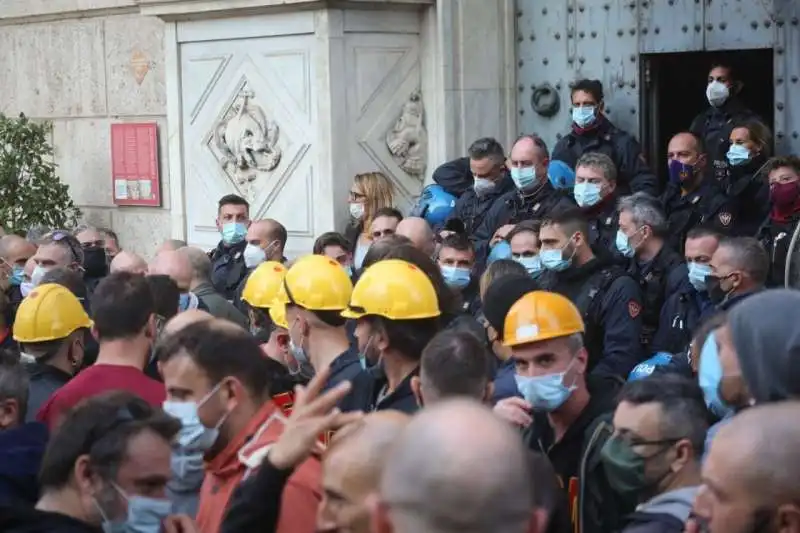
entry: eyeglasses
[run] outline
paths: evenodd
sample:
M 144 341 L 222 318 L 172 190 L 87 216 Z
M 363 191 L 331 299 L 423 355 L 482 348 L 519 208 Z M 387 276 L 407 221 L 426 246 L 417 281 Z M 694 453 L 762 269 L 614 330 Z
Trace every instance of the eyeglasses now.
M 81 254 L 77 251 L 80 245 L 74 237 L 70 233 L 65 230 L 55 230 L 43 236 L 45 240 L 50 240 L 54 242 L 58 242 L 65 241 L 69 247 L 73 257 L 76 262 L 81 262 Z
M 366 195 L 355 191 L 351 191 L 350 190 L 349 195 L 350 202 L 356 202 L 361 201 L 366 199 Z
M 382 230 L 374 231 L 371 234 L 373 240 L 381 239 L 379 238 L 390 236 L 395 234 L 395 230 L 387 228 Z

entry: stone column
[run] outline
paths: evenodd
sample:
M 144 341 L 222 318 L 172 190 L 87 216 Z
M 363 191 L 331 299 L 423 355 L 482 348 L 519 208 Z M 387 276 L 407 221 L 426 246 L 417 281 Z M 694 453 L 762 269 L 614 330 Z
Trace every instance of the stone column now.
M 396 187 L 399 207 L 408 206 L 439 163 L 461 155 L 474 138 L 491 134 L 506 142 L 513 136 L 515 117 L 513 87 L 513 0 L 351 0 L 347 2 L 300 0 L 137 0 L 142 14 L 159 16 L 167 22 L 165 45 L 173 234 L 196 245 L 210 247 L 219 239 L 213 224 L 218 198 L 235 191 L 249 198 L 253 218 L 273 217 L 284 223 L 290 234 L 289 250 L 295 254 L 309 251 L 315 237 L 325 231 L 343 228 L 347 220 L 347 195 L 353 175 L 378 169 L 391 178 Z

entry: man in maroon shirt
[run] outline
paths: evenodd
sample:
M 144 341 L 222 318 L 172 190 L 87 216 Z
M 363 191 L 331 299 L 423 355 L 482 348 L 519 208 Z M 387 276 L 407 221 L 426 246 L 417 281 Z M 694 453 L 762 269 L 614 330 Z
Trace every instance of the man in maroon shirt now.
M 135 394 L 154 406 L 160 407 L 166 396 L 163 384 L 146 376 L 143 370 L 149 358 L 156 334 L 155 305 L 151 290 L 144 276 L 127 272 L 117 272 L 103 279 L 96 288 L 91 301 L 92 313 L 94 320 L 93 332 L 99 343 L 99 353 L 96 363 L 79 374 L 50 397 L 42 406 L 37 416 L 38 420 L 47 424 L 51 429 L 55 428 L 65 412 L 84 399 L 112 390 L 123 390 Z

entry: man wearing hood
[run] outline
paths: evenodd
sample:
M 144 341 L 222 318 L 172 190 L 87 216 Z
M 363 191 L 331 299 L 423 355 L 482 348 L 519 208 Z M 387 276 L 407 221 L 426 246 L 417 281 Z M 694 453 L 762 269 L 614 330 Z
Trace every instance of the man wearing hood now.
M 614 433 L 602 450 L 603 465 L 611 487 L 623 498 L 632 499 L 639 503 L 636 512 L 628 516 L 622 533 L 681 533 L 689 516 L 700 481 L 700 465 L 708 423 L 702 392 L 695 382 L 675 374 L 663 374 L 629 382 L 622 389 L 613 421 Z
M 29 380 L 26 371 L 20 363 L 15 352 L 1 351 L 0 356 L 0 506 L 13 505 L 32 506 L 38 498 L 38 485 L 37 478 L 48 437 L 46 426 L 36 422 L 25 423 L 25 419 Z
M 512 349 L 517 387 L 522 397 L 507 398 L 497 403 L 493 410 L 498 416 L 523 429 L 523 439 L 531 449 L 545 454 L 552 464 L 568 499 L 576 531 L 591 533 L 617 531 L 622 524 L 622 518 L 633 510 L 633 505 L 621 499 L 612 489 L 600 459 L 601 451 L 610 434 L 609 422 L 619 382 L 616 378 L 588 374 L 589 356 L 583 342 L 585 326 L 579 309 L 562 295 L 543 291 L 534 291 L 523 295 L 511 306 L 504 318 L 503 343 Z

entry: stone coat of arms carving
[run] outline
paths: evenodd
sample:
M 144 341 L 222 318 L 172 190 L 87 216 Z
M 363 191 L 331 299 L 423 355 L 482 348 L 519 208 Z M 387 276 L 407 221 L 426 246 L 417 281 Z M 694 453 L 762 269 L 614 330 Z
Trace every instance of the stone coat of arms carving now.
M 427 161 L 428 140 L 424 122 L 424 109 L 420 90 L 415 90 L 404 105 L 401 113 L 394 126 L 386 135 L 386 144 L 393 158 L 400 168 L 411 176 L 423 179 Z
M 245 85 L 227 112 L 214 129 L 213 140 L 220 156 L 220 162 L 224 170 L 249 197 L 250 184 L 258 177 L 259 173 L 272 171 L 279 165 L 282 154 L 281 148 L 277 145 L 280 133 L 278 125 L 268 119 L 263 109 L 252 101 L 254 94 Z

